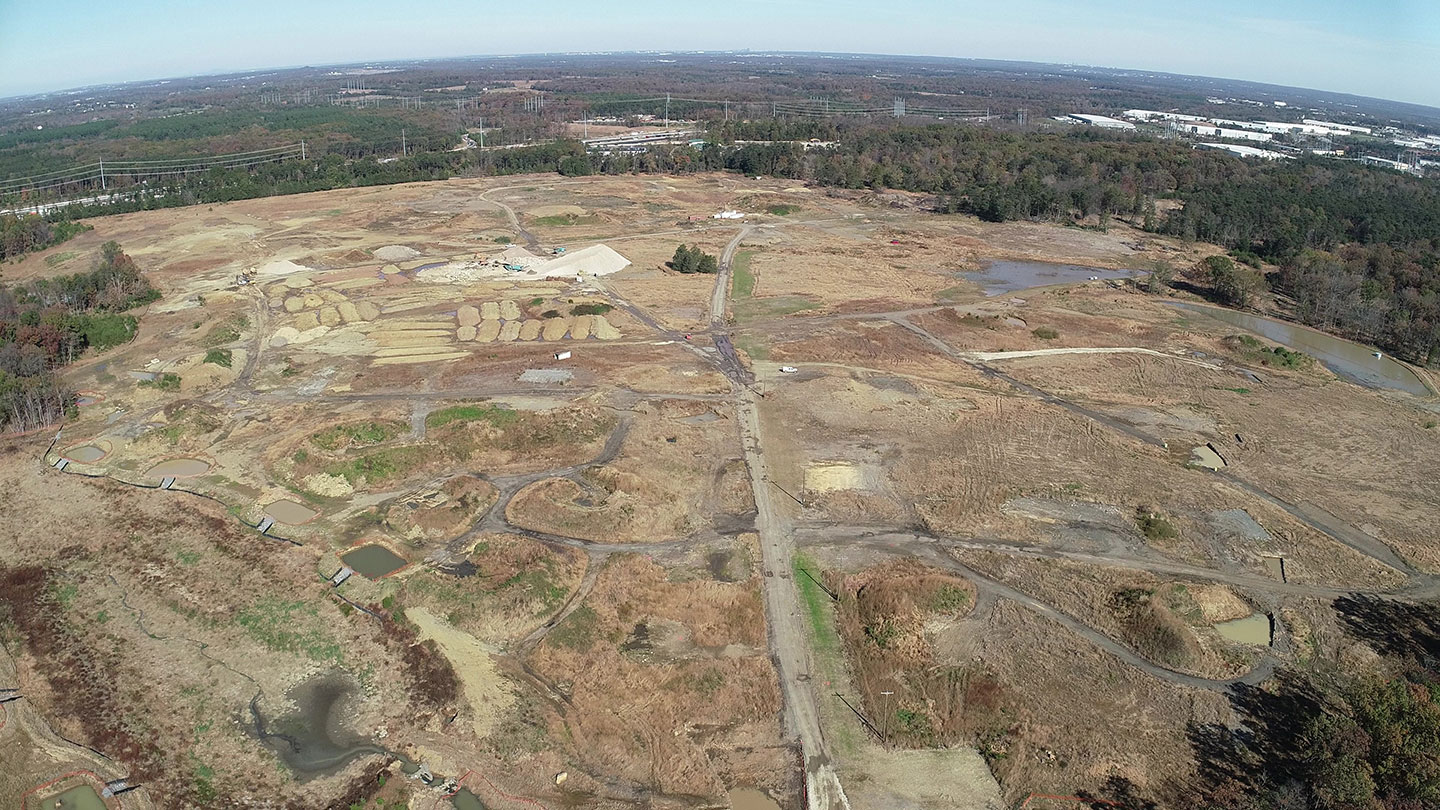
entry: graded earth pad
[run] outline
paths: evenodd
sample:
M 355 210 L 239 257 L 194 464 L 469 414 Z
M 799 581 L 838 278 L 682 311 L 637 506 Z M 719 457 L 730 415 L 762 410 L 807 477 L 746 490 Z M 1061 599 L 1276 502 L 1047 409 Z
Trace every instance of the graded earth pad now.
M 280 500 L 267 505 L 264 509 L 264 513 L 274 518 L 279 522 L 291 525 L 300 525 L 308 522 L 319 514 L 318 512 L 297 502 L 289 500 Z

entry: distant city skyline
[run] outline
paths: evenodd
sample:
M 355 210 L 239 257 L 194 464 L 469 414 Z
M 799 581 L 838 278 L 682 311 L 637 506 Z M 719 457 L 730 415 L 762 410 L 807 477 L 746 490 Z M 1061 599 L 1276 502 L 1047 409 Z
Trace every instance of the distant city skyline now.
M 121 3 L 63 0 L 42 3 L 0 0 L 0 97 L 64 90 L 83 86 L 308 65 L 514 54 L 675 50 L 809 51 L 932 56 L 1076 64 L 1244 80 L 1374 97 L 1440 107 L 1440 87 L 1432 78 L 1440 59 L 1440 4 L 1403 0 L 1356 3 L 1339 0 L 1204 0 L 1181 7 L 1137 0 L 1010 0 L 1004 4 L 948 0 L 897 0 L 884 4 L 846 0 L 732 0 L 720 7 L 638 0 L 620 5 L 561 0 L 538 4 L 451 0 L 409 0 L 404 3 L 258 0 L 229 4 L 142 0 Z

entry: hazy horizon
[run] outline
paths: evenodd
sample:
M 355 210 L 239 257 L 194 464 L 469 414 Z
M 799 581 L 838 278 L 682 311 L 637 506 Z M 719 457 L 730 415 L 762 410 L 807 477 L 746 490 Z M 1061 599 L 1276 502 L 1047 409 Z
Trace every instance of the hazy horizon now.
M 1429 78 L 1440 59 L 1440 8 L 1408 0 L 1391 0 L 1363 7 L 1334 0 L 1281 0 L 1266 5 L 1263 17 L 1242 0 L 1212 0 L 1204 10 L 1159 8 L 1130 0 L 1099 0 L 1082 6 L 1051 0 L 1014 0 L 1001 10 L 987 4 L 902 0 L 883 9 L 850 0 L 793 0 L 781 4 L 734 0 L 726 20 L 707 19 L 703 10 L 643 0 L 618 13 L 571 0 L 550 3 L 543 13 L 511 5 L 418 0 L 403 8 L 344 4 L 328 0 L 300 5 L 265 0 L 228 6 L 177 8 L 160 0 L 111 5 L 71 0 L 43 5 L 0 0 L 0 98 L 59 92 L 83 87 L 313 66 L 517 55 L 648 52 L 742 51 L 918 56 L 1066 64 L 1253 82 L 1440 107 L 1440 89 Z

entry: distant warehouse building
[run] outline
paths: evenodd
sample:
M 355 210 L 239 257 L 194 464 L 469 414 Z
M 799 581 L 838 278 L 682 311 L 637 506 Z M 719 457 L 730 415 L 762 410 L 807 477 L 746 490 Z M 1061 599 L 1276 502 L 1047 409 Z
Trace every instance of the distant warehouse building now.
M 1371 135 L 1373 131 L 1371 128 L 1312 119 L 1303 119 L 1304 124 L 1324 127 L 1338 134 L 1356 134 Z
M 1075 113 L 1069 114 L 1068 118 L 1093 126 L 1108 129 L 1131 130 L 1137 129 L 1134 124 L 1114 118 L 1100 115 Z
M 1123 117 L 1135 120 L 1144 121 L 1160 120 L 1167 121 L 1179 121 L 1202 122 L 1207 121 L 1204 117 L 1180 113 L 1135 109 L 1122 112 Z
M 1171 129 L 1189 135 L 1261 142 L 1267 142 L 1273 140 L 1273 135 L 1269 133 L 1238 129 L 1231 129 L 1203 123 L 1177 122 L 1170 124 Z
M 1210 149 L 1226 151 L 1238 156 L 1265 160 L 1288 159 L 1287 155 L 1277 152 L 1244 145 L 1219 143 L 1201 142 L 1193 146 L 1198 149 Z

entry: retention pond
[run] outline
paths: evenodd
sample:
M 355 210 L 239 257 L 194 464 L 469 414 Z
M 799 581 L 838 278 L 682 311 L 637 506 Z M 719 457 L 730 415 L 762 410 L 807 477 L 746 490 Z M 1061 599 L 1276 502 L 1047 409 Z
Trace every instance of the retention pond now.
M 352 679 L 336 672 L 311 678 L 286 692 L 286 699 L 295 706 L 295 711 L 273 719 L 266 719 L 259 710 L 258 697 L 250 704 L 255 733 L 288 766 L 297 774 L 308 775 L 331 772 L 360 756 L 388 753 L 384 749 L 370 743 L 344 728 L 343 717 L 345 704 L 360 687 Z
M 1268 646 L 1271 642 L 1271 620 L 1268 615 L 1261 613 L 1254 613 L 1249 616 L 1229 621 L 1217 623 L 1213 626 L 1222 636 L 1229 640 L 1244 644 L 1260 646 Z
M 95 445 L 82 445 L 67 449 L 63 454 L 64 457 L 76 462 L 83 463 L 93 463 L 98 461 L 105 457 L 108 453 L 102 448 Z
M 165 461 L 150 468 L 147 474 L 154 477 L 186 477 L 204 474 L 211 468 L 209 463 L 198 459 L 188 458 L 178 458 Z
M 1285 347 L 1311 355 L 1337 375 L 1368 387 L 1397 389 L 1419 396 L 1428 396 L 1429 390 L 1409 367 L 1387 356 L 1380 356 L 1371 348 L 1300 325 L 1249 313 L 1186 302 L 1166 302 L 1172 306 L 1211 317 L 1222 322 L 1260 335 Z
M 340 556 L 344 564 L 358 573 L 370 579 L 379 579 L 393 573 L 406 565 L 406 560 L 383 545 L 371 544 L 357 548 Z
M 1074 265 L 1024 261 L 997 260 L 989 262 L 981 271 L 961 273 L 962 278 L 981 285 L 986 297 L 1038 287 L 1079 282 L 1094 279 L 1113 279 L 1128 278 L 1135 275 L 1135 271 L 1108 270 Z

